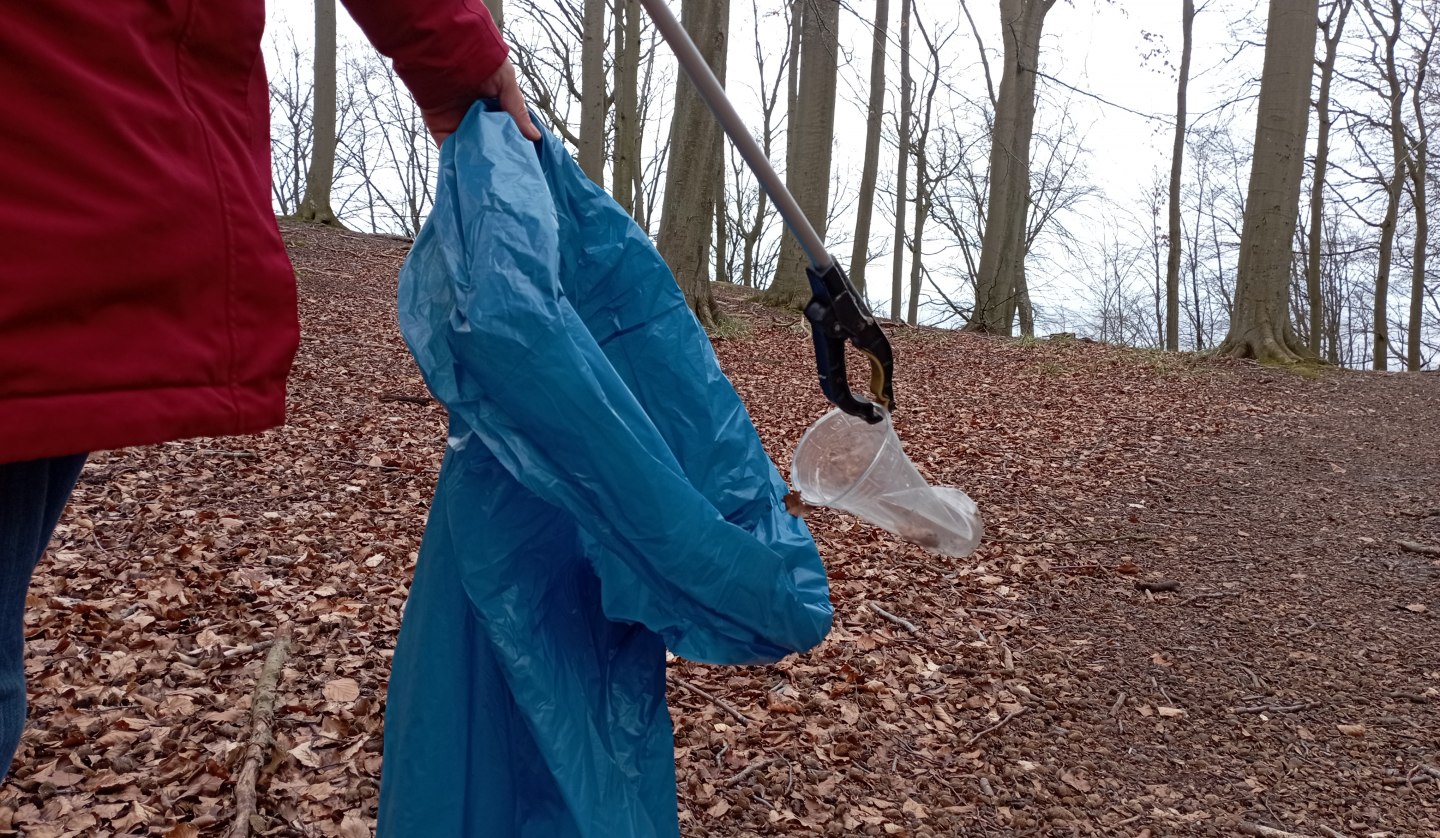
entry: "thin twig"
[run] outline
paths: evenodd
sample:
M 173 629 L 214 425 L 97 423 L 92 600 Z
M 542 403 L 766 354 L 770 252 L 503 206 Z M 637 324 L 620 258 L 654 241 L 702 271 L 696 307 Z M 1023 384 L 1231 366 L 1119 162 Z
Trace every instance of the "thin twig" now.
M 1303 711 L 1319 706 L 1315 701 L 1291 705 L 1267 705 L 1238 707 L 1230 708 L 1232 712 L 1239 714 L 1246 714 L 1270 712 L 1278 713 Z
M 1038 539 L 986 539 L 986 543 L 993 544 L 1025 544 L 1038 545 L 1042 544 L 1057 545 L 1085 544 L 1090 543 L 1108 543 L 1131 540 L 1160 540 L 1159 536 L 1144 534 L 1136 534 L 1111 537 L 1093 537 L 1063 540 L 1055 540 L 1042 538 Z
M 1415 542 L 1403 541 L 1397 541 L 1396 543 L 1403 551 L 1416 553 L 1425 555 L 1440 556 L 1440 547 L 1423 544 Z
M 1311 838 L 1311 836 L 1290 832 L 1252 823 L 1243 822 L 1236 827 L 1239 832 L 1249 835 L 1258 836 L 1262 838 Z
M 1324 825 L 1317 825 L 1316 828 L 1325 838 L 1347 838 L 1343 834 Z
M 1199 600 L 1216 599 L 1226 598 L 1238 595 L 1230 592 L 1211 592 L 1198 594 L 1189 597 L 1176 603 L 1173 607 L 1179 607 L 1184 606 Z
M 279 629 L 264 663 L 252 695 L 251 710 L 251 731 L 241 769 L 236 780 L 236 815 L 226 838 L 249 838 L 251 827 L 250 820 L 256 809 L 256 782 L 268 748 L 273 744 L 272 729 L 276 689 L 280 674 L 290 649 L 293 628 L 287 623 Z
M 905 629 L 913 634 L 919 634 L 920 630 L 916 625 L 886 610 L 874 602 L 867 603 L 870 610 L 885 619 Z
M 784 760 L 780 758 L 769 758 L 753 763 L 725 782 L 725 786 L 735 786 L 752 774 L 765 769 Z
M 966 606 L 962 609 L 969 613 L 986 615 L 994 617 L 998 619 L 1007 620 L 1015 617 L 1014 612 L 1000 609 Z
M 730 704 L 681 677 L 672 675 L 672 680 L 679 686 L 694 694 L 707 700 L 732 717 L 741 725 L 748 725 L 751 720 Z
M 997 723 L 981 731 L 970 738 L 966 743 L 965 747 L 968 748 L 974 745 L 982 738 L 998 730 L 1006 725 L 1023 712 L 1023 708 L 1008 714 Z

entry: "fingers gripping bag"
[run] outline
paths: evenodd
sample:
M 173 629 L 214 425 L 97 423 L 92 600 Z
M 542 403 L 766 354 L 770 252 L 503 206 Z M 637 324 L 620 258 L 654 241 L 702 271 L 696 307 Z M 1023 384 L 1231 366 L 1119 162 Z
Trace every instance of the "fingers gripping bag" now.
M 784 511 L 785 486 L 677 285 L 645 232 L 577 167 L 558 139 L 527 142 L 507 115 L 482 101 L 443 147 L 436 203 L 400 275 L 400 326 L 431 390 L 450 412 L 449 439 L 398 643 L 389 687 L 378 836 L 437 836 L 635 838 L 678 835 L 672 729 L 665 701 L 665 651 L 708 664 L 759 664 L 814 647 L 829 631 L 832 613 L 823 565 L 804 523 Z

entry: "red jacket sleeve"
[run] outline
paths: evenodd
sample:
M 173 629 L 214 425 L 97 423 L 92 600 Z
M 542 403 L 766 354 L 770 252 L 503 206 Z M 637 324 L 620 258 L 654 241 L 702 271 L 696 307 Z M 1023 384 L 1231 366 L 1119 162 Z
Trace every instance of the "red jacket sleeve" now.
M 394 62 L 395 69 L 423 109 L 464 104 L 479 97 L 479 86 L 495 72 L 508 56 L 508 50 L 489 12 L 480 0 L 343 0 L 344 5 L 375 47 Z

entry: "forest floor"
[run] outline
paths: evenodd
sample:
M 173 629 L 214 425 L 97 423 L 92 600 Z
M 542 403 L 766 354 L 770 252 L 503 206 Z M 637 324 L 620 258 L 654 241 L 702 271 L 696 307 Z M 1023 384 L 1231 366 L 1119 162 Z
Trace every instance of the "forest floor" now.
M 1312 375 L 1066 340 L 1018 342 L 916 328 L 890 329 L 898 355 L 898 429 L 913 459 L 932 482 L 963 487 L 984 512 L 988 540 L 970 559 L 940 559 L 847 517 L 822 511 L 809 519 L 831 574 L 837 626 L 821 647 L 773 666 L 736 669 L 672 663 L 672 696 L 683 830 L 687 836 L 818 835 L 1227 835 L 1267 828 L 1305 836 L 1440 836 L 1440 555 L 1413 550 L 1440 545 L 1440 375 L 1325 372 Z M 444 411 L 429 399 L 395 327 L 396 274 L 408 246 L 401 241 L 285 225 L 299 274 L 304 337 L 291 384 L 290 425 L 259 437 L 194 441 L 94 455 L 33 586 L 28 622 L 31 719 L 11 777 L 0 791 L 0 835 L 218 835 L 233 817 L 252 694 L 271 640 L 286 623 L 295 638 L 279 680 L 273 755 L 260 772 L 257 835 L 362 837 L 374 828 L 387 671 L 445 437 Z M 783 473 L 802 430 L 822 413 L 808 339 L 785 314 L 747 304 L 744 289 L 720 288 L 721 305 L 749 328 L 715 346 Z

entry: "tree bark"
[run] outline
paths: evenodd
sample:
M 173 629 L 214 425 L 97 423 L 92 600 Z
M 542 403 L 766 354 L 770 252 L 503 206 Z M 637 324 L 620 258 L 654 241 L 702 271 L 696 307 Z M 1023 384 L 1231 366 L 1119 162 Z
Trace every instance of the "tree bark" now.
M 683 72 L 677 80 L 675 112 L 671 127 L 669 164 L 667 169 L 658 249 L 673 271 L 691 309 L 705 328 L 715 328 L 719 316 L 710 285 L 711 251 L 717 191 L 717 174 L 722 170 L 723 138 L 720 126 Z M 695 41 L 701 53 L 722 84 L 725 78 L 729 11 L 729 0 L 684 0 L 681 23 Z
M 1169 184 L 1168 231 L 1169 235 L 1166 274 L 1166 286 L 1165 349 L 1172 352 L 1179 351 L 1179 297 L 1182 235 L 1180 202 L 1187 121 L 1187 92 L 1193 44 L 1194 0 L 1182 0 L 1182 54 L 1177 85 L 1177 112 Z
M 331 200 L 337 143 L 336 132 L 337 104 L 337 32 L 335 0 L 314 0 L 315 26 L 315 92 L 313 113 L 314 129 L 311 160 L 306 182 L 306 193 L 296 214 L 299 220 L 343 228 L 334 211 Z
M 1406 352 L 1406 369 L 1413 372 L 1421 370 L 1421 333 L 1423 326 L 1424 301 L 1429 239 L 1429 227 L 1427 178 L 1430 174 L 1428 149 L 1429 131 L 1424 95 L 1434 41 L 1440 32 L 1432 12 L 1426 9 L 1429 28 L 1426 39 L 1416 58 L 1417 70 L 1411 93 L 1411 100 L 1415 130 L 1408 162 L 1415 216 L 1414 242 L 1412 262 L 1412 281 Z
M 1382 219 L 1373 305 L 1372 370 L 1383 371 L 1387 369 L 1390 344 L 1388 313 L 1389 287 L 1400 204 L 1405 181 L 1407 152 L 1403 113 L 1404 98 L 1396 56 L 1402 29 L 1400 0 L 1390 0 L 1391 14 L 1391 28 L 1386 32 L 1371 0 L 1365 0 L 1365 7 L 1377 29 L 1383 33 L 1383 64 L 1381 68 L 1388 91 L 1388 108 L 1393 169 L 1386 186 L 1386 210 Z
M 914 143 L 915 161 L 915 216 L 913 236 L 911 240 L 911 265 L 910 292 L 907 309 L 907 322 L 911 325 L 918 325 L 918 307 L 923 274 L 923 251 L 924 231 L 932 205 L 932 192 L 934 184 L 930 175 L 927 150 L 934 112 L 935 98 L 943 67 L 939 48 L 931 38 L 922 20 L 917 17 L 916 22 L 927 49 L 930 84 L 925 96 L 924 118 L 919 124 Z
M 855 237 L 850 266 L 850 278 L 863 297 L 866 289 L 866 274 L 869 255 L 869 243 L 878 170 L 881 130 L 884 114 L 886 45 L 888 30 L 889 0 L 877 0 L 873 31 L 866 141 L 858 202 Z
M 786 175 L 786 183 L 819 236 L 824 240 L 828 221 L 839 46 L 838 33 L 840 0 L 802 0 L 803 10 L 797 88 L 797 112 L 793 120 L 789 141 L 793 154 L 786 154 L 791 163 Z M 761 297 L 762 303 L 799 310 L 812 295 L 805 272 L 809 260 L 795 238 L 787 235 L 782 244 L 775 277 L 769 289 Z
M 1309 226 L 1307 242 L 1306 287 L 1309 310 L 1308 349 L 1311 355 L 1320 358 L 1322 351 L 1324 300 L 1321 281 L 1321 257 L 1323 238 L 1324 187 L 1327 178 L 1330 135 L 1333 122 L 1330 112 L 1330 94 L 1340 41 L 1353 0 L 1337 0 L 1324 26 L 1325 57 L 1320 63 L 1320 80 L 1316 103 L 1317 125 L 1317 147 L 1309 203 Z
M 1045 16 L 1056 0 L 1000 0 L 1001 24 L 1003 39 L 1003 66 L 992 137 L 986 221 L 977 280 L 976 305 L 964 330 L 1008 336 L 1012 335 L 1018 295 L 1025 256 L 1025 236 L 1030 182 L 1030 150 L 1036 106 L 1035 93 L 1040 43 Z
M 1228 333 L 1217 352 L 1267 362 L 1295 362 L 1309 354 L 1296 338 L 1289 319 L 1288 298 L 1292 252 L 1303 172 L 1318 14 L 1318 0 L 1270 0 L 1252 165 L 1243 220 L 1235 302 Z
M 581 57 L 581 85 L 582 89 L 580 139 L 577 161 L 587 176 L 598 185 L 604 186 L 606 126 L 606 97 L 604 67 L 604 54 L 607 46 L 605 36 L 605 0 L 584 0 L 583 13 L 583 33 Z
M 908 163 L 910 154 L 913 84 L 911 73 L 910 27 L 914 0 L 902 0 L 900 24 L 901 100 L 898 128 L 898 152 L 896 182 L 895 225 L 895 242 L 892 269 L 891 308 L 891 321 L 900 322 L 902 309 L 905 241 L 905 221 L 908 181 Z
M 637 216 L 635 186 L 640 164 L 639 99 L 640 39 L 640 11 L 637 0 L 617 0 L 614 25 L 616 46 L 615 69 L 615 141 L 612 177 L 612 194 L 616 201 L 633 216 Z
M 503 0 L 484 0 L 484 4 L 490 12 L 497 27 L 503 31 Z

